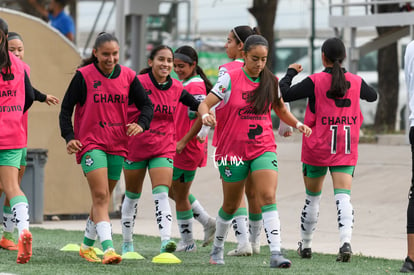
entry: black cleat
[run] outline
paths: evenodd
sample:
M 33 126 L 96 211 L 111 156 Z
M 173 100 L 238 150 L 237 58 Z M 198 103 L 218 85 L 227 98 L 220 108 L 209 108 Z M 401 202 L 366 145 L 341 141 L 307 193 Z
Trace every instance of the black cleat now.
M 302 248 L 302 242 L 298 242 L 299 248 L 298 246 L 297 252 L 300 257 L 304 259 L 308 259 L 312 258 L 312 252 L 311 248 Z
M 400 272 L 405 273 L 413 273 L 414 271 L 414 262 L 407 256 L 401 269 L 400 268 Z
M 339 252 L 336 261 L 343 262 L 350 262 L 352 253 L 351 246 L 349 243 L 345 242 L 341 248 L 340 247 Z

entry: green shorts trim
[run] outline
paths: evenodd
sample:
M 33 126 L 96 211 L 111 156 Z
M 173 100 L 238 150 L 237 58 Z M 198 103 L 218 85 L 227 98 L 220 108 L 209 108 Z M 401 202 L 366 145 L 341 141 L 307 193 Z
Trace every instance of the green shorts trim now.
M 20 166 L 23 153 L 23 149 L 7 149 L 3 150 L 0 150 L 0 166 L 11 166 L 20 169 Z
M 108 168 L 108 179 L 113 180 L 119 180 L 122 170 L 124 159 L 124 157 L 116 155 L 112 155 L 100 150 L 95 149 L 87 152 L 82 156 L 81 163 L 82 168 L 85 174 L 100 168 Z
M 331 173 L 334 172 L 339 172 L 348 174 L 352 176 L 353 176 L 355 168 L 355 166 L 315 166 L 303 163 L 302 166 L 302 171 L 304 175 L 310 178 L 316 178 L 327 175 L 328 168 Z
M 169 158 L 154 158 L 152 159 L 136 162 L 134 162 L 129 160 L 125 160 L 124 163 L 124 169 L 127 170 L 132 170 L 143 169 L 148 167 L 148 169 L 155 168 L 165 167 L 173 169 L 173 159 Z
M 236 182 L 241 181 L 247 178 L 249 172 L 253 172 L 259 170 L 265 170 L 269 169 L 278 172 L 278 168 L 277 157 L 275 152 L 266 152 L 258 157 L 252 160 L 246 161 L 240 161 L 235 163 L 227 162 L 227 165 L 222 165 L 222 163 L 218 166 L 220 174 L 224 181 L 229 182 Z
M 173 180 L 175 181 L 179 179 L 181 180 L 179 181 L 184 183 L 188 182 L 192 182 L 194 180 L 196 173 L 196 169 L 194 170 L 185 170 L 175 167 L 173 167 Z
M 23 148 L 22 149 L 22 156 L 20 164 L 20 166 L 27 166 L 27 147 Z

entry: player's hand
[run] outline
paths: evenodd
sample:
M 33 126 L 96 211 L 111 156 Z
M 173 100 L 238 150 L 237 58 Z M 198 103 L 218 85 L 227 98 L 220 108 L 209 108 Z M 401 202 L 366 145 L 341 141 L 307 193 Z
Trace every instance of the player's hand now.
M 288 68 L 292 68 L 296 70 L 298 74 L 299 73 L 302 71 L 303 71 L 303 69 L 302 65 L 301 65 L 297 63 L 292 63 L 294 64 L 290 64 Z
M 79 140 L 73 139 L 74 140 L 70 140 L 67 144 L 67 153 L 70 154 L 76 153 L 82 150 L 82 146 L 83 146 Z
M 307 125 L 304 124 L 300 126 L 299 125 L 298 130 L 302 133 L 307 137 L 309 137 L 312 133 L 312 129 L 307 126 Z
M 127 130 L 127 135 L 130 136 L 134 136 L 138 134 L 143 132 L 143 128 L 139 125 L 136 123 L 133 123 L 125 125 L 128 127 Z
M 45 102 L 50 106 L 51 105 L 55 105 L 59 104 L 59 99 L 56 97 L 52 95 L 47 95 Z

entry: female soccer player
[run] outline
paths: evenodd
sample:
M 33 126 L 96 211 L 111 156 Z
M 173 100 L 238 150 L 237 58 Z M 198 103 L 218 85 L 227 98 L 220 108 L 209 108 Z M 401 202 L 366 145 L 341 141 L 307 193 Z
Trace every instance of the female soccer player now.
M 219 129 L 216 154 L 215 158 L 222 178 L 223 192 L 223 203 L 216 220 L 216 232 L 210 260 L 210 264 L 224 264 L 224 242 L 233 216 L 239 206 L 244 194 L 244 188 L 248 174 L 250 173 L 249 185 L 256 194 L 256 198 L 261 206 L 264 227 L 271 253 L 270 267 L 283 268 L 289 268 L 291 263 L 288 259 L 284 258 L 281 252 L 280 225 L 279 216 L 276 205 L 276 191 L 278 175 L 278 168 L 276 154 L 276 149 L 270 112 L 273 105 L 278 116 L 290 126 L 295 126 L 307 136 L 311 133 L 310 128 L 302 124 L 287 110 L 278 92 L 278 83 L 277 79 L 266 66 L 268 51 L 268 41 L 260 35 L 250 35 L 244 43 L 244 64 L 242 68 L 229 71 L 220 77 L 211 92 L 199 106 L 199 112 L 202 117 L 204 125 L 214 126 L 216 121 L 209 113 L 210 108 L 220 102 L 220 104 L 216 109 L 216 117 Z
M 377 98 L 377 92 L 359 77 L 346 71 L 341 65 L 346 56 L 345 46 L 339 38 L 329 38 L 322 44 L 322 60 L 325 71 L 311 75 L 298 84 L 290 87 L 293 77 L 303 69 L 299 63 L 290 65 L 285 76 L 280 82 L 281 89 L 284 101 L 291 101 L 303 98 L 308 98 L 308 102 L 304 122 L 312 128 L 312 137 L 302 139 L 302 149 L 303 175 L 306 192 L 305 204 L 301 216 L 301 231 L 302 239 L 299 243 L 298 253 L 303 258 L 311 258 L 312 254 L 311 248 L 313 235 L 317 222 L 322 187 L 328 168 L 332 177 L 338 217 L 338 224 L 340 239 L 340 247 L 337 261 L 344 262 L 350 262 L 352 252 L 350 244 L 354 219 L 352 206 L 350 199 L 352 180 L 358 157 L 358 145 L 360 128 L 363 120 L 360 108 L 359 100 L 363 99 L 373 103 Z
M 14 241 L 13 237 L 13 233 L 15 228 L 14 218 L 10 207 L 10 203 L 6 196 L 3 208 L 3 234 L 0 240 L 0 247 L 7 250 L 17 250 L 18 248 Z M 18 33 L 13 32 L 9 32 L 7 36 L 8 43 L 9 47 L 9 51 L 13 53 L 17 57 L 22 61 L 24 57 L 24 46 L 23 41 L 21 37 Z M 33 88 L 35 101 L 45 102 L 49 105 L 55 105 L 59 103 L 59 99 L 52 95 L 46 95 L 37 90 L 38 89 Z M 20 186 L 24 174 L 27 163 L 26 159 L 27 157 L 27 147 L 23 148 L 22 157 L 20 165 L 18 181 Z M 27 136 L 27 124 L 28 114 L 29 113 L 25 112 L 23 121 L 26 132 L 26 138 Z M 26 63 L 25 70 L 30 78 L 30 68 Z
M 85 232 L 85 237 L 80 250 L 80 255 L 88 261 L 93 262 L 101 262 L 92 246 L 98 235 L 104 251 L 102 263 L 107 264 L 116 264 L 121 262 L 121 256 L 116 253 L 113 245 L 111 227 L 108 211 L 111 193 L 120 177 L 124 159 L 127 155 L 128 136 L 134 136 L 143 132 L 148 129 L 153 113 L 152 104 L 137 78 L 133 70 L 118 64 L 119 56 L 119 45 L 116 37 L 108 33 L 100 33 L 95 41 L 91 57 L 84 60 L 71 82 L 63 99 L 60 120 L 61 135 L 67 142 L 67 152 L 71 154 L 75 153 L 77 162 L 81 165 L 89 185 L 92 198 L 92 207 Z M 127 112 L 128 105 L 133 103 L 140 111 L 140 115 L 136 117 L 134 121 L 128 121 Z M 75 126 L 72 126 L 71 118 L 75 105 Z
M 201 120 L 198 120 L 195 112 L 189 110 L 187 106 L 180 104 L 177 106 L 175 125 L 176 129 L 177 152 L 174 158 L 173 179 L 171 193 L 176 205 L 177 222 L 181 236 L 181 238 L 176 251 L 196 252 L 196 245 L 193 239 L 192 226 L 193 216 L 203 225 L 205 234 L 203 246 L 207 245 L 211 241 L 214 236 L 215 228 L 215 221 L 203 208 L 197 207 L 193 210 L 191 206 L 195 206 L 195 197 L 190 194 L 190 189 L 196 173 L 197 168 L 206 166 L 207 160 L 207 140 L 200 142 L 196 137 L 190 138 L 192 126 L 198 122 L 201 127 Z M 184 88 L 200 102 L 205 98 L 207 92 L 211 90 L 212 85 L 206 76 L 201 67 L 198 66 L 198 56 L 196 50 L 189 46 L 182 46 L 175 51 L 174 56 L 174 70 L 180 80 L 182 80 Z
M 199 103 L 192 95 L 185 90 L 179 81 L 171 78 L 170 74 L 173 68 L 173 51 L 167 46 L 161 45 L 156 47 L 151 51 L 148 61 L 149 66 L 141 71 L 138 77 L 154 105 L 154 117 L 152 121 L 150 130 L 141 135 L 129 138 L 127 159 L 124 164 L 124 170 L 126 189 L 125 197 L 122 206 L 122 220 L 123 244 L 122 248 L 123 254 L 134 251 L 133 242 L 133 234 L 134 222 L 146 172 L 148 170 L 151 180 L 153 197 L 155 205 L 155 214 L 161 238 L 161 245 L 160 252 L 174 252 L 177 244 L 171 238 L 172 213 L 168 199 L 169 189 L 171 188 L 173 172 L 173 159 L 176 152 L 175 127 L 176 111 L 179 103 L 183 103 L 193 111 L 197 111 Z M 135 108 L 129 107 L 129 119 L 135 119 L 139 113 Z M 193 130 L 193 137 L 197 134 L 199 128 Z
M 0 100 L 0 105 L 2 109 L 0 116 L 1 129 L 0 138 L 0 186 L 10 201 L 10 205 L 19 233 L 17 263 L 27 263 L 30 259 L 32 255 L 32 235 L 29 230 L 29 205 L 26 197 L 20 188 L 18 180 L 18 173 L 23 152 L 23 148 L 27 146 L 26 132 L 22 123 L 25 113 L 32 104 L 34 97 L 33 90 L 30 83 L 29 78 L 25 71 L 25 66 L 23 62 L 8 51 L 8 43 L 7 38 L 8 30 L 7 23 L 2 19 L 0 19 L 0 60 L 2 60 L 0 65 L 1 75 L 0 86 L 2 93 Z

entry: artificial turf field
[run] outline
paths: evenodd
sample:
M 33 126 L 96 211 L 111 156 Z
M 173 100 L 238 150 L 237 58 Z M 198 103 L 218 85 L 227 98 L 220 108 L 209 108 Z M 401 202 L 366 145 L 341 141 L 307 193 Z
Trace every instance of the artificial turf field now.
M 270 253 L 267 246 L 261 246 L 261 254 L 248 257 L 233 257 L 225 256 L 225 266 L 215 266 L 208 263 L 211 246 L 201 248 L 201 241 L 197 241 L 198 251 L 194 253 L 175 252 L 175 254 L 182 262 L 178 264 L 153 264 L 151 259 L 159 254 L 160 241 L 158 237 L 154 237 L 139 235 L 134 236 L 135 250 L 146 258 L 142 260 L 123 260 L 119 265 L 106 265 L 99 263 L 89 263 L 79 256 L 78 252 L 66 251 L 59 250 L 69 243 L 76 243 L 80 244 L 83 238 L 83 231 L 48 230 L 39 228 L 30 228 L 33 235 L 33 255 L 28 264 L 16 264 L 16 251 L 0 250 L 1 255 L 0 266 L 0 274 L 35 274 L 39 275 L 48 274 L 133 274 L 268 274 L 381 274 L 398 274 L 402 264 L 402 260 L 395 260 L 367 257 L 360 255 L 353 255 L 350 263 L 340 263 L 335 261 L 337 255 L 314 253 L 312 259 L 300 259 L 296 252 L 292 250 L 284 251 L 285 256 L 293 262 L 290 269 L 273 269 L 269 268 Z M 119 254 L 122 238 L 120 234 L 114 234 L 113 239 L 116 250 Z M 225 253 L 234 248 L 235 243 L 226 243 Z M 100 244 L 95 245 L 100 248 Z

